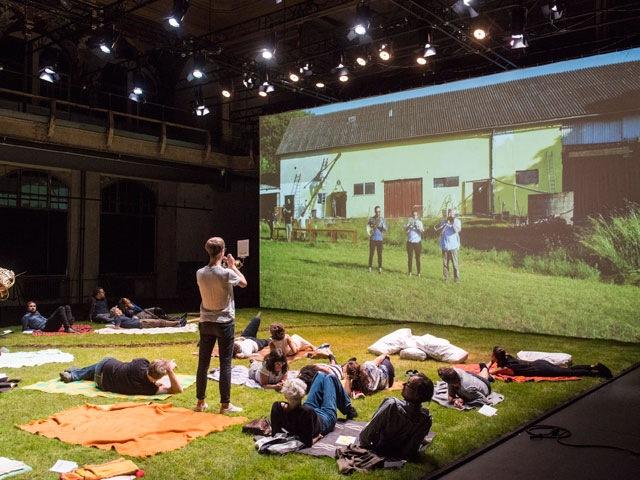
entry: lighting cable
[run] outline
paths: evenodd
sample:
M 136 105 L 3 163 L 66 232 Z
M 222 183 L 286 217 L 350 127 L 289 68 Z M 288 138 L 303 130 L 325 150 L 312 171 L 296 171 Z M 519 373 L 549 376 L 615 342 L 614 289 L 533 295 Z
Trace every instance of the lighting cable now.
M 572 436 L 571 431 L 565 428 L 557 426 L 540 424 L 525 429 L 525 431 L 529 436 L 530 440 L 554 439 L 560 444 L 566 446 L 580 448 L 601 448 L 621 451 L 636 456 L 640 456 L 640 452 L 625 448 L 612 445 L 598 444 L 579 444 L 567 442 L 563 440 Z

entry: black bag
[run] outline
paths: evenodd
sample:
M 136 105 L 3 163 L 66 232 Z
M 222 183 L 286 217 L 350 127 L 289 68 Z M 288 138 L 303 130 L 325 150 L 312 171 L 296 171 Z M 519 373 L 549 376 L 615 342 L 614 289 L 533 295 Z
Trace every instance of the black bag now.
M 242 428 L 242 432 L 254 435 L 271 436 L 272 432 L 272 428 L 270 422 L 267 418 L 263 417 L 259 419 L 253 420 L 246 424 Z

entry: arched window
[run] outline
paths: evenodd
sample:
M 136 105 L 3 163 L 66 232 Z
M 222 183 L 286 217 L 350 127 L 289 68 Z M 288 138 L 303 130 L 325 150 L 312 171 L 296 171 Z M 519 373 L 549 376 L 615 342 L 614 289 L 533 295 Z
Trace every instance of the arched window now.
M 27 271 L 29 275 L 50 274 L 65 274 L 67 266 L 68 233 L 67 228 L 67 212 L 69 205 L 69 189 L 67 185 L 47 172 L 18 169 L 0 178 L 0 265 L 15 271 Z
M 100 273 L 104 274 L 115 273 L 151 273 L 155 270 L 155 214 L 156 203 L 154 193 L 142 183 L 123 180 L 111 184 L 102 190 L 101 201 L 100 250 Z

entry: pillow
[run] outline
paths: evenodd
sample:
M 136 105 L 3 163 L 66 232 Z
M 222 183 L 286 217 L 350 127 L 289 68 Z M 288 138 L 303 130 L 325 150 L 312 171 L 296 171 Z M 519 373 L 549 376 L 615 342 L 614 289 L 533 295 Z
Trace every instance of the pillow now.
M 400 351 L 400 359 L 413 360 L 422 361 L 426 360 L 427 356 L 425 352 L 417 348 L 406 348 Z
M 386 354 L 387 355 L 395 354 L 407 346 L 407 343 L 412 336 L 411 328 L 401 328 L 381 338 L 369 347 L 368 350 L 372 353 L 378 355 Z
M 439 361 L 451 363 L 460 363 L 465 361 L 468 356 L 468 352 L 458 347 L 451 344 L 448 340 L 428 334 L 416 338 L 417 349 L 418 348 L 423 351 L 430 357 Z
M 572 362 L 572 355 L 565 353 L 551 353 L 547 352 L 527 351 L 521 351 L 517 353 L 517 358 L 521 360 L 530 361 L 541 360 L 545 360 L 555 365 L 563 367 L 567 367 L 571 366 Z

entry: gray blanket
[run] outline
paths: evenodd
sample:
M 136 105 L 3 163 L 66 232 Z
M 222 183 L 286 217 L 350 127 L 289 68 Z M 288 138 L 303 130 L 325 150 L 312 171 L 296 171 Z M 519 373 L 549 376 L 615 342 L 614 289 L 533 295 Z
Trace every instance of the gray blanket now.
M 447 382 L 441 381 L 435 385 L 434 394 L 432 400 L 433 401 L 444 407 L 460 410 L 469 410 L 482 407 L 485 403 L 479 400 L 475 402 L 465 403 L 462 409 L 459 409 L 449 402 L 448 397 L 448 393 Z M 495 392 L 491 392 L 486 398 L 491 406 L 495 406 L 496 405 L 504 400 L 504 396 Z

